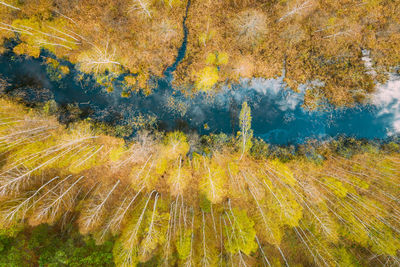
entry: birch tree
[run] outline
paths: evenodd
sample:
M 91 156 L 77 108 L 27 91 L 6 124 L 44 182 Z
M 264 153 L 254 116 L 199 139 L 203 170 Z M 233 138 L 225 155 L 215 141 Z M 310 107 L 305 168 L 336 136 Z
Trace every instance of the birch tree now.
M 111 46 L 108 40 L 105 45 L 101 48 L 97 46 L 93 46 L 90 50 L 85 51 L 79 55 L 78 61 L 80 65 L 80 69 L 85 72 L 92 72 L 96 74 L 102 74 L 106 71 L 114 72 L 119 72 L 121 65 L 122 64 L 117 61 L 116 56 L 117 51 L 116 48 Z
M 122 266 L 131 266 L 137 264 L 139 261 L 139 246 L 140 238 L 143 233 L 143 223 L 145 219 L 145 215 L 150 201 L 152 198 L 155 191 L 152 191 L 147 197 L 147 199 L 144 199 L 144 203 L 141 206 L 133 215 L 134 220 L 132 220 L 130 224 L 126 226 L 122 234 L 117 241 L 113 252 L 115 259 L 116 263 Z
M 34 207 L 32 215 L 29 219 L 29 223 L 32 225 L 37 225 L 43 223 L 53 224 L 65 213 L 69 211 L 73 211 L 76 203 L 78 195 L 81 191 L 78 186 L 80 181 L 86 177 L 80 176 L 73 181 L 69 181 L 73 179 L 64 180 L 52 188 L 47 192 L 38 200 Z
M 154 252 L 157 248 L 161 248 L 166 240 L 165 239 L 166 234 L 167 230 L 167 221 L 169 221 L 169 213 L 162 210 L 164 209 L 160 207 L 157 211 L 157 207 L 159 195 L 156 195 L 153 205 L 153 209 L 150 216 L 150 210 L 149 213 L 146 217 L 146 223 L 147 225 L 145 229 L 145 233 L 146 233 L 140 243 L 140 248 L 139 253 L 141 261 L 145 262 L 152 257 Z
M 246 47 L 249 46 L 253 46 L 257 44 L 264 36 L 262 36 L 266 33 L 267 27 L 266 15 L 262 12 L 255 10 L 247 10 L 240 12 L 237 16 L 236 20 L 232 20 L 237 31 L 237 37 L 238 41 Z
M 102 190 L 98 192 L 93 196 L 91 198 L 89 202 L 82 210 L 79 217 L 79 229 L 82 234 L 86 234 L 93 231 L 97 229 L 104 223 L 105 219 L 104 217 L 107 216 L 107 212 L 109 212 L 108 207 L 111 205 L 109 204 L 112 200 L 113 193 L 116 189 L 120 183 L 120 179 L 108 190 Z
M 152 6 L 151 0 L 134 0 L 130 9 L 128 10 L 131 11 L 136 11 L 142 14 L 151 19 L 152 17 L 151 12 L 152 14 L 151 8 L 151 4 Z
M 201 182 L 200 188 L 201 190 L 213 204 L 220 203 L 226 194 L 226 190 L 225 186 L 227 181 L 227 176 L 225 170 L 220 166 L 217 163 L 213 162 L 208 163 L 204 158 L 203 160 L 204 172 L 202 172 L 203 178 Z
M 251 139 L 253 134 L 251 128 L 251 110 L 247 103 L 248 102 L 243 102 L 241 111 L 239 116 L 239 120 L 240 132 L 238 132 L 238 136 L 241 144 L 241 154 L 240 159 L 243 159 L 242 158 L 247 151 L 251 148 L 252 144 Z
M 1 220 L 5 226 L 11 226 L 12 224 L 21 220 L 25 220 L 28 215 L 28 212 L 33 208 L 36 201 L 41 197 L 42 193 L 46 187 L 54 181 L 60 178 L 56 176 L 45 183 L 31 193 L 26 193 L 21 197 L 16 199 L 12 199 L 4 203 L 1 208 Z
M 233 209 L 229 208 L 229 210 L 225 212 L 224 219 L 224 230 L 226 241 L 224 245 L 226 249 L 226 251 L 232 254 L 243 253 L 249 255 L 257 249 L 257 244 L 255 241 L 255 236 L 254 223 L 247 215 L 245 211 L 241 211 L 237 209 Z
M 287 18 L 300 13 L 311 7 L 313 4 L 311 0 L 306 0 L 308 1 L 298 2 L 297 2 L 291 7 L 288 6 L 287 12 L 277 20 L 280 22 Z

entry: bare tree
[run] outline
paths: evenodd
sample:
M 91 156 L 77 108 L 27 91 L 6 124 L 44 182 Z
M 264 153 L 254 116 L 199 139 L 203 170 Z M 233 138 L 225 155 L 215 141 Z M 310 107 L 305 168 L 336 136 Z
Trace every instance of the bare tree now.
M 116 54 L 116 48 L 112 49 L 110 54 L 109 42 L 108 40 L 103 50 L 94 45 L 92 50 L 86 52 L 81 55 L 79 61 L 80 61 L 81 69 L 85 71 L 92 71 L 97 74 L 101 73 L 107 70 L 113 71 L 117 69 L 122 64 L 115 60 Z
M 282 17 L 278 19 L 278 22 L 280 22 L 285 19 L 296 14 L 298 14 L 308 8 L 312 6 L 312 4 L 310 0 L 308 0 L 301 3 L 297 3 L 291 8 L 290 9 L 288 5 L 288 10 Z
M 263 34 L 266 32 L 267 26 L 267 22 L 264 13 L 260 12 L 256 10 L 247 10 L 238 14 L 236 20 L 234 20 L 234 26 L 237 31 L 237 37 L 240 42 L 245 45 L 255 45 L 259 40 L 263 38 Z
M 157 24 L 155 29 L 160 36 L 162 36 L 163 41 L 166 42 L 170 41 L 173 38 L 177 35 L 176 29 L 169 19 L 165 19 L 163 20 L 162 20 L 160 24 Z
M 31 184 L 31 176 L 28 169 L 22 165 L 11 169 L 6 172 L 0 176 L 0 195 L 1 197 L 5 197 L 13 195 L 17 195 L 25 188 Z
M 132 197 L 130 201 L 125 204 L 125 202 L 123 202 L 119 208 L 116 213 L 112 218 L 110 222 L 111 224 L 111 229 L 113 233 L 117 233 L 120 229 L 123 221 L 127 214 L 129 210 L 140 195 L 141 194 L 143 189 L 144 189 L 144 186 L 142 186 L 136 194 Z
M 150 0 L 134 0 L 133 3 L 133 4 L 129 10 L 130 11 L 134 11 L 138 10 L 139 12 L 144 14 L 150 18 L 152 17 L 151 14 L 150 8 L 151 4 Z

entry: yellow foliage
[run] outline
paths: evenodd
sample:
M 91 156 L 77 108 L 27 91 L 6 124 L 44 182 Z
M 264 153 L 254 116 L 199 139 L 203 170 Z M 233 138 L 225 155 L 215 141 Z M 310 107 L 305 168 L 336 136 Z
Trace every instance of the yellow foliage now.
M 366 190 L 367 189 L 369 188 L 369 184 L 364 180 L 359 178 L 354 175 L 351 175 L 347 177 L 350 181 L 350 182 L 356 186 Z
M 229 55 L 225 52 L 218 52 L 216 53 L 208 53 L 206 60 L 206 64 L 211 65 L 217 65 L 215 66 L 225 65 L 228 63 Z
M 277 214 L 281 214 L 281 219 L 282 223 L 287 225 L 291 227 L 297 227 L 299 224 L 299 222 L 303 215 L 303 208 L 297 201 L 293 193 L 287 190 L 286 189 L 283 193 L 280 189 L 276 188 L 275 190 L 275 194 L 279 199 L 279 204 L 274 198 L 274 204 L 269 207 L 272 209 L 274 209 Z
M 210 91 L 213 87 L 218 81 L 219 78 L 218 69 L 215 67 L 208 66 L 204 68 L 197 74 L 196 88 L 201 91 L 206 91 L 204 92 Z
M 67 130 L 54 119 L 1 98 L 0 103 L 0 120 L 2 167 L 0 181 L 0 216 L 3 221 L 21 203 L 20 209 L 10 225 L 19 220 L 36 225 L 43 222 L 54 223 L 66 212 L 83 215 L 80 194 L 85 195 L 98 181 L 103 182 L 110 177 L 120 179 L 124 186 L 110 201 L 99 214 L 106 215 L 96 229 L 108 228 L 112 222 L 111 229 L 123 229 L 114 247 L 115 263 L 135 266 L 139 261 L 147 261 L 155 254 L 164 252 L 168 241 L 169 265 L 185 264 L 191 255 L 195 264 L 200 262 L 199 258 L 207 253 L 211 266 L 220 253 L 231 253 L 233 258 L 237 257 L 239 252 L 253 257 L 245 257 L 249 264 L 258 261 L 256 235 L 269 260 L 277 255 L 277 246 L 281 246 L 284 253 L 289 250 L 288 262 L 295 267 L 297 257 L 291 257 L 292 244 L 297 254 L 301 241 L 293 233 L 294 227 L 300 232 L 310 249 L 321 256 L 328 265 L 340 264 L 347 266 L 354 266 L 354 258 L 347 252 L 349 247 L 365 255 L 375 254 L 379 257 L 396 256 L 400 247 L 398 235 L 398 222 L 393 211 L 398 205 L 390 198 L 397 195 L 396 186 L 389 187 L 385 182 L 398 180 L 399 167 L 395 164 L 399 157 L 394 151 L 389 161 L 369 152 L 358 156 L 351 162 L 361 162 L 355 165 L 346 159 L 328 160 L 327 164 L 317 165 L 304 159 L 294 158 L 288 164 L 277 159 L 268 161 L 252 158 L 250 154 L 240 161 L 237 152 L 222 150 L 204 155 L 196 153 L 189 157 L 189 139 L 181 132 L 166 133 L 162 141 L 150 141 L 148 147 L 136 142 L 128 151 L 121 139 L 101 135 L 94 137 L 92 127 L 88 122 L 71 124 Z M 313 256 L 308 255 L 300 259 L 304 266 L 312 265 Z M 43 185 L 50 177 L 68 177 L 63 182 L 59 179 L 48 185 Z M 91 204 L 99 201 L 94 194 L 86 194 Z M 157 191 L 156 196 L 160 196 L 157 205 L 151 196 Z M 126 217 L 115 223 L 125 209 Z M 136 227 L 142 213 L 141 223 Z M 144 207 L 147 198 L 150 204 Z M 154 228 L 149 226 L 154 219 Z M 202 238 L 207 241 L 203 247 Z M 75 181 L 74 187 L 67 191 Z M 192 218 L 194 223 L 190 231 Z
M 276 214 L 270 213 L 265 213 L 265 216 L 258 216 L 254 217 L 255 221 L 255 227 L 257 234 L 258 238 L 263 241 L 269 243 L 267 244 L 275 245 L 279 246 L 282 240 L 283 234 L 284 236 L 282 224 L 277 219 Z M 269 215 L 274 215 L 272 216 Z
M 239 171 L 240 171 L 240 167 L 238 163 L 235 161 L 230 161 L 229 163 L 228 161 L 228 165 L 227 167 L 231 175 L 238 175 Z
M 63 65 L 62 64 L 59 68 L 62 74 L 65 75 L 69 74 L 70 72 L 70 70 L 68 66 Z
M 181 163 L 177 163 L 172 169 L 172 170 L 169 175 L 168 179 L 168 183 L 170 187 L 170 192 L 172 196 L 182 195 L 185 192 L 188 185 L 191 181 L 191 175 L 190 170 L 187 169 L 186 166 L 182 166 Z M 170 168 L 171 170 L 171 165 Z
M 206 60 L 206 64 L 211 65 L 212 65 L 216 64 L 217 60 L 217 58 L 215 54 L 216 53 L 209 53 L 207 56 Z
M 177 132 L 172 132 L 167 134 L 164 140 L 164 144 L 163 148 L 165 155 L 168 159 L 175 159 L 179 156 L 185 156 L 189 151 L 190 147 L 185 134 L 181 132 L 175 131 Z
M 148 72 L 142 71 L 141 70 L 136 78 L 136 79 L 138 82 L 138 86 L 143 89 L 147 89 L 148 87 L 148 81 L 149 77 L 150 77 Z
M 293 173 L 288 166 L 277 159 L 276 159 L 269 162 L 272 166 L 275 171 L 279 174 L 279 178 L 281 178 L 283 182 L 291 186 L 293 186 L 296 184 L 296 180 L 294 177 Z
M 137 81 L 136 77 L 131 76 L 128 76 L 124 77 L 124 82 L 125 82 L 127 86 L 131 86 L 131 87 L 135 85 L 136 85 Z
M 201 192 L 205 194 L 210 201 L 214 204 L 220 203 L 225 196 L 226 190 L 227 175 L 224 169 L 213 161 L 209 165 L 205 164 L 204 168 L 205 168 L 204 174 L 201 184 Z
M 65 51 L 69 51 L 77 48 L 78 42 L 74 39 L 67 35 L 60 33 L 63 32 L 65 26 L 69 23 L 62 18 L 44 20 L 37 17 L 33 17 L 25 19 L 15 19 L 11 25 L 20 31 L 20 38 L 22 42 L 19 48 L 15 48 L 14 51 L 19 53 L 23 52 L 25 54 L 36 57 L 38 52 L 42 48 L 46 49 L 58 55 L 58 52 L 64 53 Z
M 184 260 L 188 258 L 189 257 L 192 245 L 192 231 L 189 229 L 183 229 L 185 230 L 179 232 L 179 235 L 176 242 L 176 246 L 178 255 L 178 257 L 180 260 Z
M 229 55 L 225 52 L 219 52 L 217 58 L 216 65 L 221 66 L 219 65 L 224 65 L 228 64 Z
M 395 257 L 400 249 L 400 241 L 390 229 L 382 223 L 378 221 L 378 227 L 374 226 L 377 227 L 372 231 L 372 235 L 373 237 L 368 240 L 372 250 L 373 251 L 378 254 L 382 254 L 389 255 Z
M 109 157 L 112 162 L 114 162 L 120 159 L 122 155 L 126 152 L 126 148 L 123 146 L 119 146 L 114 148 L 110 151 L 109 156 Z
M 185 2 L 181 0 L 163 0 L 164 4 L 167 5 L 172 8 L 181 6 L 185 4 Z
M 363 224 L 359 221 L 358 214 L 355 214 L 346 210 L 339 209 L 338 214 L 347 222 L 346 224 L 342 224 L 339 229 L 339 234 L 344 237 L 348 238 L 348 239 L 358 243 L 362 246 L 366 246 L 368 244 L 369 236 L 367 230 Z M 347 209 L 352 210 L 348 205 L 347 204 Z
M 159 158 L 156 164 L 156 173 L 160 175 L 164 174 L 168 170 L 169 166 L 168 164 L 169 162 L 166 157 L 162 157 L 160 158 Z
M 347 197 L 346 196 L 349 190 L 342 184 L 343 183 L 332 177 L 327 176 L 322 178 L 322 182 L 337 196 L 341 198 Z
M 13 52 L 18 55 L 22 55 L 25 54 L 36 58 L 40 56 L 40 48 L 36 47 L 33 47 L 25 43 L 21 43 L 19 44 L 13 48 Z
M 52 58 L 48 57 L 46 60 L 46 63 L 50 65 L 54 68 L 56 69 L 59 65 L 60 64 L 59 61 L 56 60 Z
M 209 41 L 216 35 L 216 31 L 214 30 L 209 30 L 211 31 L 204 32 L 200 34 L 198 39 L 200 44 L 201 45 L 206 46 L 206 45 L 208 42 Z
M 225 245 L 227 252 L 233 254 L 237 254 L 239 251 L 247 255 L 249 255 L 257 249 L 257 243 L 255 242 L 255 238 L 256 232 L 254 228 L 254 221 L 249 218 L 247 214 L 244 210 L 233 209 L 226 212 L 226 222 L 225 226 L 226 234 L 226 240 Z

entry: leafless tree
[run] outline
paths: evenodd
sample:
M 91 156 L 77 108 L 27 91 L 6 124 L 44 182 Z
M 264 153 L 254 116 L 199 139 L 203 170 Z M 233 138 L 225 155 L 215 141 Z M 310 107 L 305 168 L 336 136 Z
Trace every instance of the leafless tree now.
M 308 0 L 301 3 L 297 3 L 291 8 L 290 9 L 288 5 L 288 10 L 282 17 L 278 19 L 278 22 L 280 22 L 285 19 L 296 14 L 298 14 L 303 11 L 309 8 L 313 5 L 311 1 L 309 0 Z
M 149 0 L 134 0 L 132 5 L 129 11 L 137 11 L 144 14 L 150 18 L 152 17 L 150 9 L 151 3 Z
M 247 10 L 238 14 L 236 20 L 234 20 L 234 26 L 237 30 L 237 37 L 240 42 L 245 45 L 253 45 L 257 43 L 263 36 L 267 29 L 267 23 L 265 15 L 263 13 L 256 10 Z

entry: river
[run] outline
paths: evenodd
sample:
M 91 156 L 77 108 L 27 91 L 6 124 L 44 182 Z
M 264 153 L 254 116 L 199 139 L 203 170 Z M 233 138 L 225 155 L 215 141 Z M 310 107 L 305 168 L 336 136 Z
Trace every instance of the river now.
M 392 75 L 386 85 L 379 85 L 369 104 L 348 108 L 328 108 L 323 111 L 310 111 L 302 107 L 306 86 L 303 86 L 302 93 L 296 93 L 285 86 L 281 78 L 267 80 L 259 78 L 243 80 L 238 84 L 233 85 L 231 89 L 225 88 L 212 96 L 200 93 L 191 98 L 186 98 L 180 91 L 174 90 L 167 79 L 156 79 L 156 85 L 151 95 L 147 96 L 139 92 L 131 94 L 128 98 L 121 97 L 122 88 L 118 84 L 118 78 L 114 84 L 115 91 L 107 93 L 105 88 L 97 84 L 93 76 L 81 73 L 69 62 L 61 62 L 70 67 L 71 72 L 60 80 L 52 80 L 46 70 L 46 65 L 43 58 L 36 59 L 13 55 L 11 51 L 0 56 L 0 75 L 8 80 L 9 85 L 4 93 L 22 98 L 27 102 L 43 102 L 53 99 L 60 105 L 72 104 L 76 103 L 85 113 L 84 117 L 117 125 L 126 125 L 139 115 L 156 117 L 160 130 L 174 130 L 195 131 L 201 134 L 220 133 L 235 134 L 238 129 L 238 115 L 243 101 L 248 101 L 252 111 L 252 127 L 255 135 L 272 144 L 296 144 L 303 143 L 310 139 L 325 140 L 342 135 L 350 137 L 373 139 L 385 139 L 400 132 L 400 77 Z

